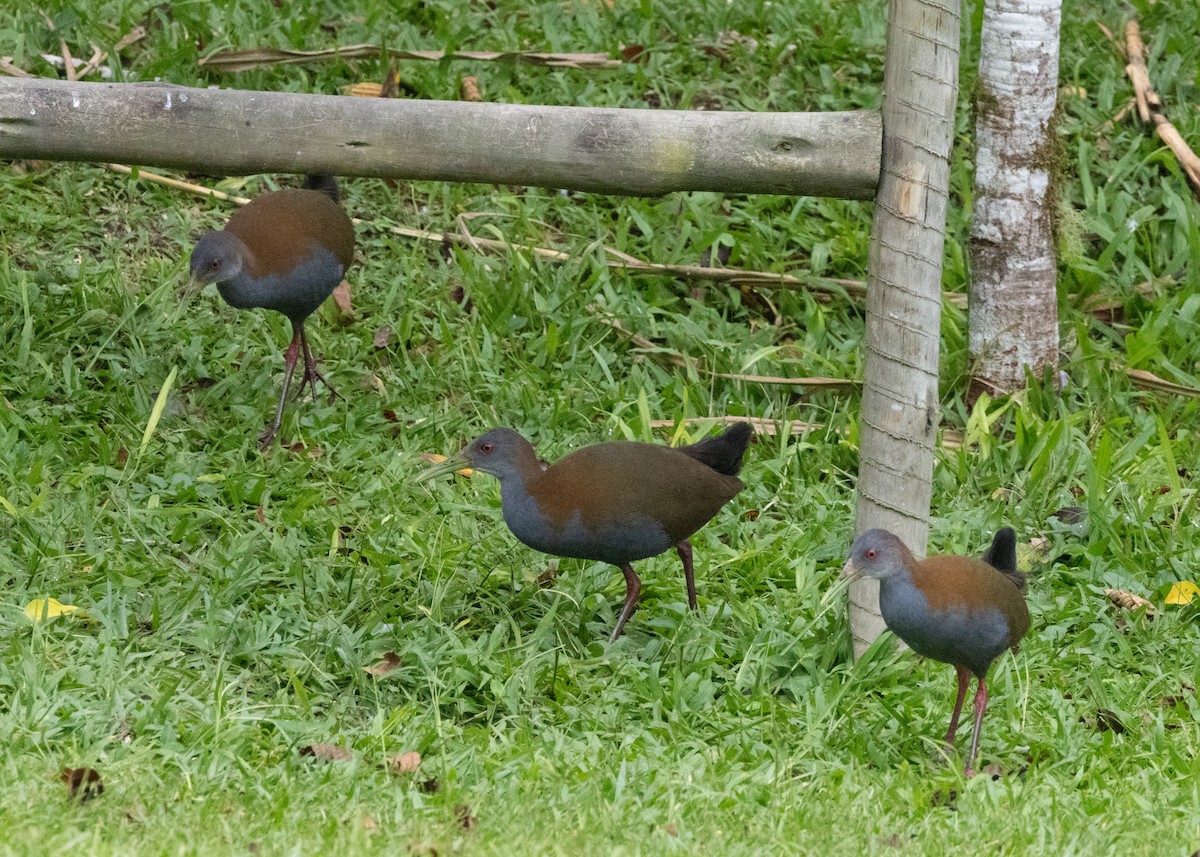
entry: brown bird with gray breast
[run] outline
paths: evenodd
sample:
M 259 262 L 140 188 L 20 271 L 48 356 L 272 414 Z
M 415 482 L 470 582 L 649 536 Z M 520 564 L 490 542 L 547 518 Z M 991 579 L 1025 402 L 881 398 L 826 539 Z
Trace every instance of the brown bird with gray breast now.
M 683 563 L 690 607 L 697 609 L 690 538 L 745 486 L 737 477 L 752 430 L 748 423 L 735 423 L 721 435 L 679 448 L 632 442 L 609 442 L 583 448 L 544 468 L 530 443 L 512 429 L 495 428 L 472 442 L 460 455 L 434 466 L 418 477 L 422 481 L 466 466 L 494 475 L 500 480 L 503 517 L 513 534 L 526 545 L 549 554 L 611 563 L 621 569 L 626 579 L 626 599 L 610 640 L 616 641 L 640 597 L 641 583 L 630 562 L 663 553 L 674 545 Z
M 986 675 L 993 660 L 1007 649 L 1016 649 L 1029 628 L 1030 618 L 1025 599 L 1026 576 L 1016 570 L 1015 535 L 1009 527 L 999 531 L 983 560 L 965 556 L 934 556 L 919 561 L 896 535 L 881 529 L 868 530 L 855 540 L 844 570 L 879 580 L 880 609 L 887 626 L 919 655 L 954 665 L 958 681 L 957 698 L 945 740 L 952 747 L 972 672 L 977 678 L 973 735 L 963 773 L 973 775 L 972 764 L 977 752 L 983 716 L 988 703 Z
M 309 382 L 315 400 L 318 379 L 336 396 L 336 391 L 318 370 L 303 327 L 306 319 L 337 287 L 352 262 L 355 240 L 352 222 L 338 202 L 337 182 L 330 176 L 309 176 L 307 181 L 310 189 L 284 189 L 258 197 L 233 214 L 223 230 L 204 234 L 197 242 L 190 259 L 191 275 L 200 284 L 215 283 L 223 299 L 237 309 L 264 308 L 280 312 L 291 321 L 293 337 L 285 353 L 285 378 L 274 420 L 259 436 L 260 448 L 268 448 L 279 429 L 292 378 L 301 354 L 305 363 L 299 389 Z

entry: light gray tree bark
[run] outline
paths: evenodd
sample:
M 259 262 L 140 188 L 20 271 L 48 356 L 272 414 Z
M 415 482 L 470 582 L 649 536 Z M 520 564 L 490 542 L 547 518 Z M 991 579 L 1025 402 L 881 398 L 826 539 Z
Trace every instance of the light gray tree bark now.
M 876 197 L 870 255 L 856 524 L 856 533 L 878 526 L 893 531 L 916 553 L 923 556 L 927 542 L 934 445 L 940 418 L 938 386 L 942 260 L 958 75 L 960 19 L 959 0 L 889 0 L 883 111 L 884 144 L 880 185 Z M 856 656 L 862 653 L 885 627 L 878 608 L 878 585 L 865 578 L 850 586 L 850 625 Z
M 972 365 L 971 402 L 984 392 L 994 396 L 1024 388 L 1028 371 L 1040 377 L 1047 367 L 1056 370 L 1059 345 L 1051 172 L 1054 147 L 1052 124 L 1057 94 L 1061 0 L 984 0 L 977 100 L 975 197 L 970 246 L 971 274 L 969 313 L 969 347 Z

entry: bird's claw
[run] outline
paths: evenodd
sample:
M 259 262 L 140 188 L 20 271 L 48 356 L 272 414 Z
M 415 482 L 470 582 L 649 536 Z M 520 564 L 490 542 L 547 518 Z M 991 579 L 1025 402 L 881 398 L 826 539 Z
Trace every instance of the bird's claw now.
M 331 404 L 336 399 L 343 399 L 342 395 L 338 392 L 328 380 L 314 366 L 308 367 L 306 366 L 304 374 L 300 382 L 297 393 L 297 399 L 302 395 L 306 384 L 311 387 L 314 403 L 317 399 L 316 382 L 319 381 L 329 390 L 330 396 L 327 403 Z
M 258 435 L 258 446 L 259 450 L 264 452 L 271 448 L 278 431 L 278 427 L 271 426 Z

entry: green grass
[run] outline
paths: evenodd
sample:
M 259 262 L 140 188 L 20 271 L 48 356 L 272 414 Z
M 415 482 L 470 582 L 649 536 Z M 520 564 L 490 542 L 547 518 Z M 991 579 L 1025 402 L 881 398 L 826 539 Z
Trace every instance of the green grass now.
M 852 664 L 836 579 L 852 532 L 857 400 L 847 394 L 809 394 L 689 373 L 641 353 L 586 310 L 593 303 L 656 342 L 727 373 L 861 377 L 862 306 L 790 292 L 752 294 L 609 271 L 588 248 L 596 240 L 649 260 L 695 264 L 717 242 L 731 247 L 731 266 L 864 277 L 871 206 L 830 200 L 688 194 L 647 201 L 485 186 L 345 180 L 348 209 L 367 219 L 351 279 L 358 318 L 345 325 L 326 307 L 309 327 L 326 372 L 347 400 L 291 407 L 282 434 L 298 447 L 259 454 L 253 440 L 274 407 L 287 332 L 283 318 L 228 309 L 211 290 L 183 308 L 176 299 L 194 236 L 223 222 L 229 208 L 80 164 L 0 169 L 0 396 L 0 853 L 411 854 L 621 853 L 1188 854 L 1200 846 L 1200 631 L 1195 607 L 1162 609 L 1154 622 L 1118 617 L 1103 597 L 1110 586 L 1162 600 L 1172 582 L 1200 575 L 1195 486 L 1200 403 L 1137 391 L 1124 368 L 1200 386 L 1200 210 L 1167 150 L 1129 119 L 1099 133 L 1130 95 L 1121 67 L 1094 21 L 1119 29 L 1126 7 L 1106 2 L 1067 12 L 1061 80 L 1088 93 L 1062 101 L 1062 329 L 1068 386 L 1060 396 L 1040 387 L 988 407 L 992 434 L 965 409 L 966 314 L 948 306 L 943 318 L 944 426 L 968 431 L 970 446 L 938 453 L 931 545 L 977 553 L 1001 523 L 1050 542 L 1031 576 L 1032 631 L 1019 655 L 998 661 L 981 751 L 1003 774 L 966 781 L 936 758 L 953 691 L 952 670 L 881 644 Z M 650 61 L 598 73 L 483 64 L 400 64 L 404 85 L 419 98 L 455 98 L 461 74 L 477 74 L 487 98 L 512 102 L 778 110 L 878 107 L 884 33 L 882 4 L 758 3 L 390 4 L 179 3 L 113 2 L 48 6 L 55 34 L 31 5 L 0 25 L 0 51 L 39 75 L 61 36 L 81 55 L 145 21 L 150 35 L 126 52 L 118 78 L 317 92 L 384 76 L 383 63 L 325 64 L 207 78 L 195 61 L 216 45 L 315 48 L 369 41 L 410 48 L 606 50 L 642 43 Z M 549 460 L 609 436 L 678 441 L 695 430 L 652 430 L 647 421 L 726 414 L 822 422 L 828 428 L 794 439 L 761 437 L 748 456 L 745 491 L 695 538 L 701 613 L 690 615 L 674 555 L 639 563 L 647 593 L 621 642 L 605 643 L 624 590 L 615 568 L 566 560 L 549 586 L 537 580 L 555 562 L 518 544 L 502 524 L 496 483 L 483 477 L 415 487 L 420 451 L 449 452 L 494 423 L 523 430 Z M 1200 142 L 1200 5 L 1138 2 L 1155 82 L 1183 136 Z M 566 248 L 577 261 L 556 266 L 519 254 L 488 258 L 388 236 L 389 222 L 440 230 L 476 210 L 475 233 Z M 945 285 L 965 291 L 975 39 L 967 33 Z M 68 800 L 60 769 L 87 765 L 102 772 L 105 794 L 80 806 Z M 1079 310 L 1071 295 L 1119 297 L 1124 319 L 1107 324 Z M 49 595 L 89 616 L 31 623 L 22 608 Z M 700 50 L 733 28 L 759 41 L 722 59 Z M 298 754 L 315 741 L 353 749 L 354 762 L 322 763 Z M 178 373 L 150 443 L 138 449 L 161 387 Z M 388 773 L 385 759 L 413 749 L 423 756 L 417 775 Z M 1087 508 L 1087 525 L 1071 528 L 1051 517 L 1068 504 Z M 395 651 L 401 667 L 378 679 L 362 669 Z M 274 179 L 223 182 L 254 195 Z M 1136 285 L 1172 276 L 1148 298 Z M 386 348 L 372 345 L 383 325 L 395 332 Z

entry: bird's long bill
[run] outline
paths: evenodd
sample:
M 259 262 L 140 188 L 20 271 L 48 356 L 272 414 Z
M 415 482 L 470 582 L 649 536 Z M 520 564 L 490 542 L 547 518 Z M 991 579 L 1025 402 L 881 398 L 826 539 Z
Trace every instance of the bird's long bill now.
M 190 304 L 200 293 L 207 284 L 187 274 L 184 279 L 184 283 L 177 289 L 177 305 L 171 321 L 176 323 Z
M 845 563 L 841 571 L 841 577 L 842 577 L 852 582 L 860 576 L 853 562 L 853 558 L 848 558 Z
M 415 481 L 419 483 L 427 481 L 452 472 L 459 472 L 465 475 L 471 475 L 473 471 L 466 467 L 468 463 L 462 453 L 448 458 L 422 453 L 422 457 L 428 460 L 435 460 L 435 463 L 417 476 Z

